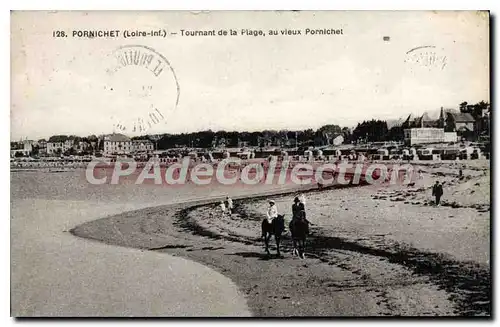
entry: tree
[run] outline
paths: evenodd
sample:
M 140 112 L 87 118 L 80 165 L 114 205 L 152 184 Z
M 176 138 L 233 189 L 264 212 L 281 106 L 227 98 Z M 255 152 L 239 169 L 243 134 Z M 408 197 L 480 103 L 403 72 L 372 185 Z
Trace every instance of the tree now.
M 66 135 L 54 135 L 49 138 L 48 142 L 64 142 L 70 138 Z
M 373 120 L 367 121 L 363 121 L 362 123 L 358 123 L 357 127 L 353 130 L 353 138 L 357 141 L 371 142 L 384 141 L 387 139 L 388 129 L 386 121 L 371 119 Z
M 463 102 L 459 104 L 460 111 L 462 112 L 466 112 L 468 103 L 467 102 Z
M 394 141 L 399 141 L 404 139 L 404 128 L 401 126 L 396 125 L 398 126 L 393 126 L 388 132 L 387 136 L 387 140 Z
M 459 108 L 460 106 L 460 112 L 464 113 L 468 113 L 472 115 L 473 118 L 477 120 L 478 119 L 483 116 L 483 111 L 489 108 L 490 107 L 489 103 L 488 103 L 484 101 L 479 101 L 481 102 L 472 105 L 468 105 L 468 104 L 469 103 L 465 102 L 460 103 Z

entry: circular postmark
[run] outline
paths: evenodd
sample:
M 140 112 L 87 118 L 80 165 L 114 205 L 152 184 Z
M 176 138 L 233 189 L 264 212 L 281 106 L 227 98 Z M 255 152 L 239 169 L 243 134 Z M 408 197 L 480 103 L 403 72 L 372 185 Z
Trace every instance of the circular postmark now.
M 428 45 L 430 46 L 420 46 L 407 51 L 404 62 L 408 64 L 412 65 L 412 69 L 416 67 L 431 70 L 435 69 L 442 70 L 446 67 L 448 59 L 445 53 L 444 49 Z
M 114 50 L 108 57 L 105 65 L 107 78 L 104 88 L 107 95 L 106 100 L 106 112 L 109 112 L 113 127 L 113 131 L 131 134 L 142 134 L 160 123 L 166 123 L 167 119 L 177 107 L 180 95 L 180 87 L 174 70 L 169 61 L 161 54 L 149 47 L 141 45 L 125 45 Z

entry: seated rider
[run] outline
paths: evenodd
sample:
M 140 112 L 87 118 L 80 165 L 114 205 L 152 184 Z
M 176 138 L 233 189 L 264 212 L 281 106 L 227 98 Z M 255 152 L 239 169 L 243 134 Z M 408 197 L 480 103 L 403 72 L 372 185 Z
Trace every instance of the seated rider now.
M 269 202 L 269 207 L 267 213 L 267 219 L 268 223 L 271 223 L 273 219 L 277 217 L 278 215 L 278 211 L 276 206 L 275 201 L 271 200 Z
M 292 206 L 292 220 L 294 220 L 296 218 L 301 218 L 305 220 L 308 224 L 312 224 L 311 222 L 307 220 L 305 211 L 305 207 L 303 203 L 300 201 L 298 197 L 295 197 L 294 202 L 294 203 Z
M 294 203 L 292 206 L 292 220 L 295 218 L 299 211 L 300 212 L 301 210 L 305 210 L 304 204 L 300 202 L 299 198 L 295 196 Z

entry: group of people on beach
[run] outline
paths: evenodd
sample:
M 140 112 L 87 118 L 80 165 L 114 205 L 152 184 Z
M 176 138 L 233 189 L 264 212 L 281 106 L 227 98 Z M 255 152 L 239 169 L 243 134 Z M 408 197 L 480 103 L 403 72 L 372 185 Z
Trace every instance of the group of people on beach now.
M 233 201 L 228 195 L 225 200 L 226 201 L 220 201 L 220 203 L 219 205 L 223 216 L 227 215 L 230 216 L 232 215 L 234 208 Z
M 305 198 L 303 194 L 299 197 L 295 197 L 292 206 L 292 221 L 296 219 L 301 219 L 305 221 L 310 226 L 311 222 L 307 220 L 306 215 L 305 202 Z M 268 209 L 266 214 L 266 218 L 269 223 L 272 223 L 272 220 L 278 217 L 278 209 L 274 200 L 270 200 Z
M 306 216 L 305 201 L 306 201 L 304 195 L 300 195 L 302 196 L 295 197 L 292 206 L 292 220 L 297 219 L 304 219 L 309 226 L 311 222 L 307 220 Z M 233 201 L 231 197 L 227 196 L 225 200 L 219 202 L 219 207 L 223 217 L 227 215 L 230 217 L 234 211 L 234 205 Z M 278 209 L 274 200 L 269 200 L 269 206 L 267 209 L 265 220 L 266 218 L 270 224 L 272 220 L 278 217 Z

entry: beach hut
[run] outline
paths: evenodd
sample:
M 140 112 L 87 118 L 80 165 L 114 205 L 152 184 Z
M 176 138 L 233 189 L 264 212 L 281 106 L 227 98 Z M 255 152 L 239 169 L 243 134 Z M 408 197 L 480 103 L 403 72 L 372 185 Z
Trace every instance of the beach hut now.
M 460 153 L 458 149 L 454 148 L 450 148 L 448 149 L 443 149 L 442 153 L 441 154 L 441 159 L 446 160 L 456 160 L 460 155 Z
M 402 150 L 398 148 L 392 148 L 389 152 L 390 159 L 401 159 L 402 157 Z
M 313 152 L 310 150 L 306 150 L 305 152 L 304 150 L 304 154 L 305 160 L 311 161 L 312 159 L 313 161 Z
M 389 158 L 390 158 L 388 149 L 383 148 L 381 149 L 377 149 L 376 155 L 374 156 L 375 160 L 389 160 Z
M 237 153 L 237 155 L 240 159 L 245 160 L 250 159 L 251 155 L 251 153 L 247 151 L 245 152 L 243 152 Z
M 360 162 L 364 162 L 366 159 L 366 157 L 364 153 L 357 153 L 357 161 Z
M 424 148 L 420 150 L 419 156 L 418 156 L 420 160 L 434 160 L 435 150 L 434 148 L 428 147 L 429 148 Z
M 462 148 L 460 151 L 460 159 L 466 160 L 475 159 L 479 159 L 481 156 L 481 152 L 480 148 L 476 147 L 468 146 L 469 147 Z
M 336 149 L 335 152 L 335 156 L 337 160 L 341 160 L 342 155 L 342 151 L 341 153 L 340 149 Z
M 481 149 L 478 147 L 474 147 L 473 154 L 472 152 L 471 159 L 481 159 L 481 158 L 483 155 Z

